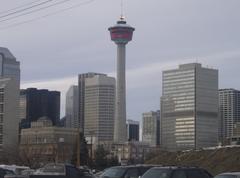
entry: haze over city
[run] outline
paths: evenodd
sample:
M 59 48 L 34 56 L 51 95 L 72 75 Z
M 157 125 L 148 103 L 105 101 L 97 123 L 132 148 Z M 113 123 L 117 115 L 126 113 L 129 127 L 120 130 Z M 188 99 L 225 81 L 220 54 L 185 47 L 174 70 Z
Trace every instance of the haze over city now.
M 130 119 L 140 120 L 142 112 L 159 109 L 161 92 L 162 70 L 174 68 L 179 64 L 198 61 L 204 65 L 219 69 L 219 88 L 233 88 L 240 89 L 240 84 L 235 80 L 239 74 L 238 68 L 240 55 L 239 30 L 240 13 L 239 8 L 240 2 L 236 0 L 229 1 L 219 0 L 184 0 L 180 1 L 158 0 L 139 1 L 135 0 L 124 0 L 124 14 L 128 23 L 136 28 L 133 41 L 127 45 L 127 114 Z M 61 115 L 64 116 L 65 93 L 69 86 L 77 83 L 77 75 L 90 71 L 110 74 L 115 77 L 115 70 L 116 46 L 111 42 L 107 28 L 115 23 L 120 14 L 120 1 L 104 0 L 96 0 L 76 8 L 28 23 L 4 29 L 9 25 L 32 19 L 56 11 L 88 1 L 73 0 L 52 8 L 9 21 L 0 22 L 0 38 L 1 46 L 8 46 L 21 64 L 21 88 L 35 87 L 61 91 Z M 27 0 L 18 1 L 9 0 L 1 3 L 0 12 L 31 1 Z

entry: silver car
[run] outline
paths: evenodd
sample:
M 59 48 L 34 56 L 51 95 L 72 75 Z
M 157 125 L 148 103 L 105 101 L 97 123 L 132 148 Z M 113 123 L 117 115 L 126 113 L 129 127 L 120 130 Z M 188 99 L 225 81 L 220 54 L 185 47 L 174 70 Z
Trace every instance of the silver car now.
M 215 178 L 240 178 L 240 172 L 230 172 L 232 173 L 228 172 L 230 173 L 222 173 L 214 177 Z

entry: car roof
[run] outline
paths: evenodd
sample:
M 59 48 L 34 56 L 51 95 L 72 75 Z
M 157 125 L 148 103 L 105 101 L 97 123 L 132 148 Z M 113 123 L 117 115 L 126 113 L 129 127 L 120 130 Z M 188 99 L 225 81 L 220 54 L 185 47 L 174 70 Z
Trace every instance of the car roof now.
M 227 173 L 222 173 L 218 175 L 240 175 L 240 172 L 225 172 Z
M 144 167 L 148 168 L 155 167 L 151 165 L 128 165 L 126 166 L 116 166 L 108 168 L 108 169 L 113 168 L 144 168 Z
M 158 167 L 154 167 L 151 169 L 175 169 L 173 170 L 178 169 L 201 169 L 202 171 L 202 168 L 194 167 L 186 167 L 172 166 L 162 166 Z

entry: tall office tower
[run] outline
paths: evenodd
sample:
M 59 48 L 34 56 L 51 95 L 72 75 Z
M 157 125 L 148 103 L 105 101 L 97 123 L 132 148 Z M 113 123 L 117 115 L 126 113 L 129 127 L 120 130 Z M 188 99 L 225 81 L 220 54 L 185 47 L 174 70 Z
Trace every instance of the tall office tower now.
M 53 125 L 57 125 L 59 124 L 60 116 L 60 92 L 56 91 L 49 91 L 45 89 L 37 90 L 39 89 L 33 88 L 27 88 L 29 89 L 24 89 L 20 91 L 20 114 L 21 124 L 21 128 L 29 128 L 32 121 L 36 121 L 41 117 L 45 116 L 51 119 L 53 123 Z
M 201 67 L 203 65 L 196 63 L 191 63 L 180 65 L 178 69 L 168 70 L 163 72 L 163 94 L 161 100 L 161 105 L 162 111 L 161 118 L 162 146 L 170 150 L 198 149 L 203 147 L 216 146 L 218 141 L 218 75 L 218 70 Z
M 79 94 L 78 92 L 79 99 L 78 106 L 79 104 L 78 117 L 79 117 L 78 122 L 78 127 L 80 128 L 80 132 L 84 133 L 84 123 L 85 117 L 84 119 L 85 111 L 85 81 L 87 78 L 91 78 L 97 75 L 106 75 L 104 74 L 89 72 L 90 73 L 79 74 L 78 79 L 78 84 Z
M 127 137 L 128 141 L 139 141 L 139 128 L 140 130 L 139 124 L 140 126 L 139 121 L 127 120 Z
M 91 78 L 87 78 L 85 81 L 85 107 L 84 116 L 85 120 L 84 127 L 84 135 L 88 138 L 94 138 L 96 144 L 100 144 L 102 142 L 106 142 L 110 141 L 111 142 L 113 141 L 114 125 L 114 118 L 115 96 L 115 79 L 111 77 L 104 75 L 97 75 Z
M 18 128 L 19 120 L 19 105 L 16 103 L 19 103 L 20 78 L 20 64 L 12 54 L 7 48 L 0 47 L 0 150 L 4 154 L 0 156 L 1 159 L 5 155 L 11 156 L 16 150 L 18 142 Z
M 71 86 L 67 92 L 66 95 L 66 112 L 65 110 L 66 116 L 66 127 L 71 128 L 78 128 L 79 124 L 78 123 L 78 114 L 79 107 L 78 102 L 79 104 L 79 93 L 78 86 Z
M 20 88 L 20 62 L 16 61 L 16 59 L 12 54 L 7 48 L 0 47 L 0 77 L 6 77 L 15 78 Z
M 160 112 L 159 110 L 155 112 L 154 111 L 143 113 L 142 118 L 142 141 L 149 144 L 151 146 L 156 146 L 160 144 Z
M 8 78 L 0 78 L 0 159 L 4 155 L 7 155 L 11 156 L 16 155 L 18 140 L 19 132 L 18 134 L 19 121 L 18 112 L 19 90 L 19 84 L 17 80 L 16 79 Z M 3 155 L 1 155 L 2 152 Z
M 112 27 L 111 26 L 108 30 L 110 31 L 111 36 L 111 40 L 115 42 L 117 46 L 117 72 L 116 93 L 116 104 L 115 115 L 114 134 L 114 141 L 117 143 L 122 143 L 126 141 L 127 141 L 126 128 L 126 89 L 125 72 L 126 50 L 126 44 L 130 41 L 132 40 L 133 32 L 135 29 L 127 24 L 123 17 L 121 16 L 120 20 L 116 22 L 118 23 Z
M 233 132 L 234 126 L 237 122 L 240 122 L 240 92 L 239 90 L 231 89 L 223 89 L 219 90 L 219 105 L 221 121 L 222 135 L 223 142 L 224 142 L 229 138 L 233 136 Z

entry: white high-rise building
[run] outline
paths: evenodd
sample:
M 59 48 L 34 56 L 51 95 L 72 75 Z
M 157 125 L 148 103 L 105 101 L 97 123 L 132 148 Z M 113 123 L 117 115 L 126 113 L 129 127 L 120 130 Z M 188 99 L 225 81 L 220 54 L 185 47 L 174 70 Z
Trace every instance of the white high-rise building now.
M 2 77 L 15 78 L 19 85 L 20 85 L 20 62 L 16 61 L 16 59 L 12 54 L 7 48 L 0 47 L 0 76 Z
M 85 105 L 84 116 L 85 120 L 84 125 L 84 134 L 89 140 L 89 138 L 93 139 L 96 144 L 103 142 L 112 142 L 113 140 L 114 127 L 115 93 L 115 79 L 111 77 L 104 75 L 95 75 L 94 77 L 85 79 Z
M 156 146 L 160 144 L 160 111 L 158 110 L 159 111 L 154 112 L 156 111 L 147 112 L 142 114 L 142 141 L 145 143 L 149 144 L 151 146 Z
M 180 65 L 178 69 L 168 70 L 163 72 L 163 92 L 161 100 L 161 133 L 162 137 L 161 142 L 163 147 L 170 150 L 198 149 L 203 147 L 216 146 L 218 142 L 218 125 L 219 121 L 218 112 L 218 70 L 202 67 L 201 64 L 194 63 Z
M 0 78 L 0 156 L 2 152 L 4 154 L 2 155 L 7 155 L 11 156 L 16 155 L 17 148 L 18 144 L 18 140 L 19 132 L 18 134 L 19 122 L 18 112 L 19 104 L 19 88 L 18 83 L 19 82 L 14 79 L 8 78 Z
M 0 154 L 7 155 L 11 156 L 16 155 L 16 151 L 18 143 L 18 139 L 19 133 L 18 134 L 19 126 L 19 103 L 20 81 L 20 64 L 12 54 L 7 48 L 0 47 Z
M 71 128 L 78 128 L 79 126 L 78 117 L 79 119 L 78 113 L 79 115 L 79 93 L 78 86 L 74 86 L 74 85 L 70 87 L 66 94 L 66 115 L 66 127 Z
M 91 78 L 97 75 L 106 75 L 104 74 L 89 72 L 87 73 L 79 74 L 78 77 L 78 88 L 79 92 L 78 95 L 79 99 L 78 104 L 79 107 L 78 112 L 78 123 L 80 130 L 80 132 L 84 133 L 85 113 L 85 83 L 86 79 Z
M 221 123 L 220 137 L 221 137 L 223 142 L 224 142 L 228 139 L 233 136 L 234 125 L 239 122 L 240 122 L 240 92 L 239 90 L 231 89 L 223 89 L 219 90 L 219 106 L 221 119 L 220 125 Z

